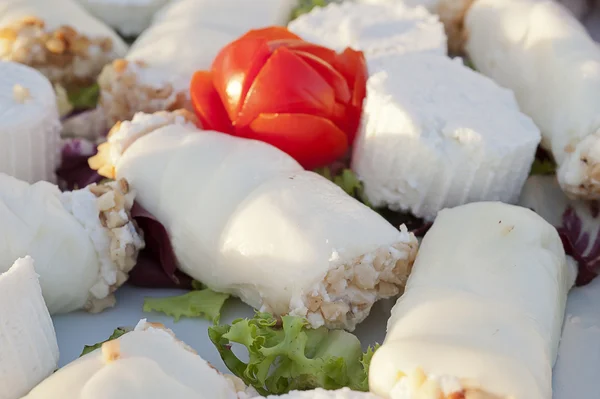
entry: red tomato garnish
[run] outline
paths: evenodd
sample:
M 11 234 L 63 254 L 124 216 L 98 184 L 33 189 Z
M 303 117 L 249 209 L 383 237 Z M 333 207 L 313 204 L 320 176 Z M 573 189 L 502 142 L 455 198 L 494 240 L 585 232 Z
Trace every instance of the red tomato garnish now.
M 194 108 L 204 127 L 235 135 L 264 141 L 286 152 L 308 169 L 324 166 L 344 156 L 352 143 L 359 125 L 366 88 L 367 71 L 364 55 L 360 52 L 347 48 L 341 55 L 328 48 L 304 41 L 283 27 L 271 27 L 251 31 L 224 47 L 214 60 L 210 71 L 197 72 L 192 81 L 190 90 Z

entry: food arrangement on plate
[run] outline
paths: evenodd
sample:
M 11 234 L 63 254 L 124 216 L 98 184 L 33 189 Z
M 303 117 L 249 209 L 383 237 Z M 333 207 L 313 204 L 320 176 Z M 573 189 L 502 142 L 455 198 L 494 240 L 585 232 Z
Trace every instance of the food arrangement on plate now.
M 584 300 L 599 295 L 600 245 L 600 48 L 583 25 L 598 8 L 593 1 L 515 0 L 148 0 L 0 0 L 0 105 L 4 116 L 0 133 L 0 399 L 171 398 L 404 399 L 544 399 L 594 396 L 595 376 L 571 371 L 576 367 L 598 370 L 600 310 Z M 86 322 L 119 313 L 127 324 L 102 324 L 102 341 L 84 335 Z M 183 343 L 180 335 L 207 335 L 201 344 Z M 375 331 L 380 339 L 367 339 L 366 330 Z M 234 307 L 246 317 L 228 317 Z M 75 337 L 89 344 L 75 349 Z M 80 356 L 62 357 L 76 349 Z M 195 321 L 183 328 L 180 319 Z M 143 298 L 134 292 L 156 293 Z

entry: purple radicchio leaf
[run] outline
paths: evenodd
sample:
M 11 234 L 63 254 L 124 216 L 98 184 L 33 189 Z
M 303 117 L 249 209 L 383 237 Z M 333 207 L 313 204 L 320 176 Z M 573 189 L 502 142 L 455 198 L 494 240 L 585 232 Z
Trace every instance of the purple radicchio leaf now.
M 130 273 L 129 283 L 136 286 L 155 288 L 192 288 L 192 278 L 178 270 L 176 259 L 167 230 L 153 215 L 136 202 L 131 210 L 131 214 L 140 228 L 143 230 L 146 247 L 139 255 L 137 264 Z
M 97 183 L 104 179 L 88 166 L 88 158 L 96 153 L 96 144 L 90 141 L 82 138 L 63 139 L 62 153 L 62 162 L 56 172 L 62 189 L 66 189 L 70 190 L 84 187 L 93 183 Z

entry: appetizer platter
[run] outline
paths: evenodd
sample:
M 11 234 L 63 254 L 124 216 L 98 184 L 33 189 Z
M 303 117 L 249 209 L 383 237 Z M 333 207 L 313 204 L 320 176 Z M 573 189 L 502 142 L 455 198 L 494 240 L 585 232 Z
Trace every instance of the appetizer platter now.
M 118 399 L 127 398 L 226 399 L 590 399 L 599 397 L 600 341 L 600 141 L 600 2 L 585 0 L 0 0 L 0 144 L 0 399 Z

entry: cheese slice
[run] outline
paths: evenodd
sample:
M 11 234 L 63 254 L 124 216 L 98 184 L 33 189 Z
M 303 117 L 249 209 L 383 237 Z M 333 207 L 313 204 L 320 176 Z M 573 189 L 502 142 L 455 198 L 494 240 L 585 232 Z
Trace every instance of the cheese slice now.
M 477 69 L 503 86 L 513 90 L 521 109 L 533 118 L 543 134 L 542 145 L 551 152 L 559 166 L 557 173 L 560 185 L 569 195 L 586 199 L 600 199 L 600 47 L 589 35 L 583 25 L 560 4 L 550 0 L 479 0 L 473 4 L 466 17 L 465 24 L 468 33 L 466 49 Z
M 404 228 L 399 231 L 373 211 L 349 196 L 333 183 L 319 175 L 303 170 L 297 162 L 283 152 L 265 143 L 208 131 L 200 131 L 181 114 L 164 112 L 153 114 L 139 114 L 130 122 L 123 122 L 111 131 L 108 142 L 100 147 L 98 156 L 91 159 L 90 164 L 101 172 L 113 171 L 118 178 L 126 178 L 137 194 L 137 201 L 167 228 L 181 270 L 216 291 L 232 293 L 255 308 L 278 315 L 293 314 L 307 317 L 314 326 L 344 327 L 351 330 L 366 317 L 375 301 L 398 294 L 409 271 L 417 249 L 417 239 Z
M 540 132 L 530 118 L 520 112 L 512 93 L 463 65 L 462 61 L 428 54 L 410 54 L 401 56 L 385 56 L 369 61 L 370 76 L 367 85 L 367 95 L 364 105 L 363 121 L 354 148 L 352 167 L 364 184 L 366 195 L 373 205 L 411 212 L 419 217 L 432 220 L 441 209 L 476 201 L 495 200 L 512 203 L 516 201 L 530 169 L 540 138 Z
M 0 121 L 0 172 L 8 174 L 32 183 L 41 180 L 56 181 L 55 170 L 58 166 L 60 161 L 60 123 L 55 94 L 52 85 L 41 73 L 29 67 L 17 63 L 0 61 Z
M 238 399 L 238 390 L 235 382 L 221 374 L 189 347 L 175 338 L 173 332 L 160 325 L 142 320 L 133 331 L 125 334 L 116 340 L 105 343 L 99 349 L 87 354 L 64 367 L 40 384 L 22 399 L 130 399 L 134 398 L 157 399 L 171 398 L 184 399 Z
M 340 52 L 349 47 L 363 51 L 368 58 L 387 53 L 402 54 L 416 52 L 429 52 L 445 56 L 447 52 L 447 44 L 443 24 L 439 21 L 438 17 L 431 14 L 423 7 L 414 8 L 405 6 L 402 2 L 391 2 L 376 4 L 370 4 L 355 2 L 345 2 L 343 3 L 332 3 L 325 7 L 316 7 L 310 12 L 299 17 L 291 22 L 287 27 L 293 32 L 300 36 L 305 40 L 328 47 Z
M 561 241 L 556 230 L 539 216 L 528 209 L 496 202 L 479 202 L 441 211 L 431 229 L 425 236 L 405 291 L 392 310 L 384 343 L 372 359 L 369 376 L 370 390 L 387 398 L 401 399 L 410 398 L 423 387 L 438 387 L 447 396 L 455 392 L 469 396 L 471 392 L 484 393 L 486 398 L 547 399 L 552 397 L 552 367 L 556 359 L 568 291 L 573 285 L 576 273 L 573 265 L 567 263 Z
M 53 324 L 44 301 L 32 258 L 28 256 L 16 260 L 10 269 L 4 273 L 0 274 L 0 304 L 2 316 L 0 320 L 0 399 L 19 399 L 56 369 L 59 357 L 59 351 Z
M 118 31 L 125 36 L 136 36 L 143 32 L 150 25 L 155 13 L 162 7 L 169 3 L 171 0 L 78 0 L 90 13 Z

